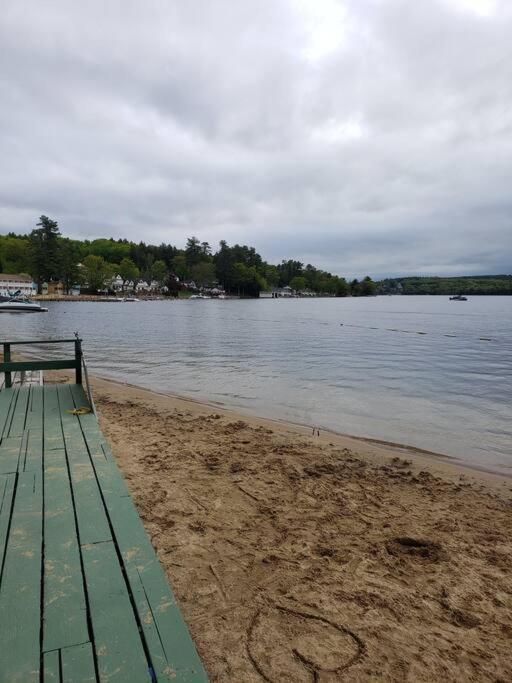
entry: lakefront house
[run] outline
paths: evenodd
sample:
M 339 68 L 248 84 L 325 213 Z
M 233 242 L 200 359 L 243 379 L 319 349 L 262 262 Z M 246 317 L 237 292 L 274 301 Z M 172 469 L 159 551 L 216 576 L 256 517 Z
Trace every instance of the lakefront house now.
M 34 295 L 37 291 L 37 286 L 29 275 L 21 274 L 10 274 L 0 273 L 0 295 L 7 296 L 15 292 L 20 291 L 22 296 L 28 297 Z

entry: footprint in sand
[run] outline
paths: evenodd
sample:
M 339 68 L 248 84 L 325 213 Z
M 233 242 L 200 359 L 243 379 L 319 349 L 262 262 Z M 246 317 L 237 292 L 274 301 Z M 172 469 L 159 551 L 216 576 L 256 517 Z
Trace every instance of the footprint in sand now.
M 319 616 L 306 613 L 282 606 L 262 608 L 255 616 L 248 633 L 248 652 L 253 665 L 264 680 L 270 683 L 315 683 L 319 681 L 337 680 L 337 676 L 354 664 L 364 654 L 365 644 L 359 636 L 346 628 Z

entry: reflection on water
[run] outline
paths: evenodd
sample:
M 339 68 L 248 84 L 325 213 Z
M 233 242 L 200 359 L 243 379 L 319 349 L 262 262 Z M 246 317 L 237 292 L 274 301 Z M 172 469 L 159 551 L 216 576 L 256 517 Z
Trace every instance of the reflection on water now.
M 175 301 L 128 303 L 48 303 L 48 314 L 0 315 L 0 338 L 47 338 L 72 335 L 75 330 L 80 331 L 91 372 L 156 389 L 216 401 L 241 411 L 332 428 L 339 432 L 399 442 L 453 455 L 484 467 L 500 466 L 512 471 L 511 409 L 512 399 L 512 299 L 508 297 L 473 297 L 466 303 L 448 301 L 448 297 L 381 297 L 366 299 Z

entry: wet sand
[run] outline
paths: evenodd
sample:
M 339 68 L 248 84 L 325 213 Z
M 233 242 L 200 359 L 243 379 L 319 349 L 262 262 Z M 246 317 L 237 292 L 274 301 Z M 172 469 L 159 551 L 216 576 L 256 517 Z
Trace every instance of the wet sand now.
M 211 406 L 95 378 L 93 384 L 99 418 L 165 570 L 212 682 L 330 683 L 336 681 L 512 681 L 512 479 L 465 469 L 447 459 L 321 432 L 313 436 L 311 429 L 243 416 Z

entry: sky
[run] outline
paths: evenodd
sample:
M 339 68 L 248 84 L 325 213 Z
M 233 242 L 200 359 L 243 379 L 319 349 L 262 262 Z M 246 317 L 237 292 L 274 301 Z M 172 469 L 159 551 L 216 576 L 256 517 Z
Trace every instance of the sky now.
M 79 238 L 111 237 L 182 246 L 191 234 L 216 246 L 219 240 L 252 245 L 270 263 L 291 257 L 348 277 L 512 273 L 512 4 L 509 0 L 165 0 L 74 0 L 3 0 L 0 16 L 0 232 L 30 232 L 42 213 L 58 220 L 63 235 Z

